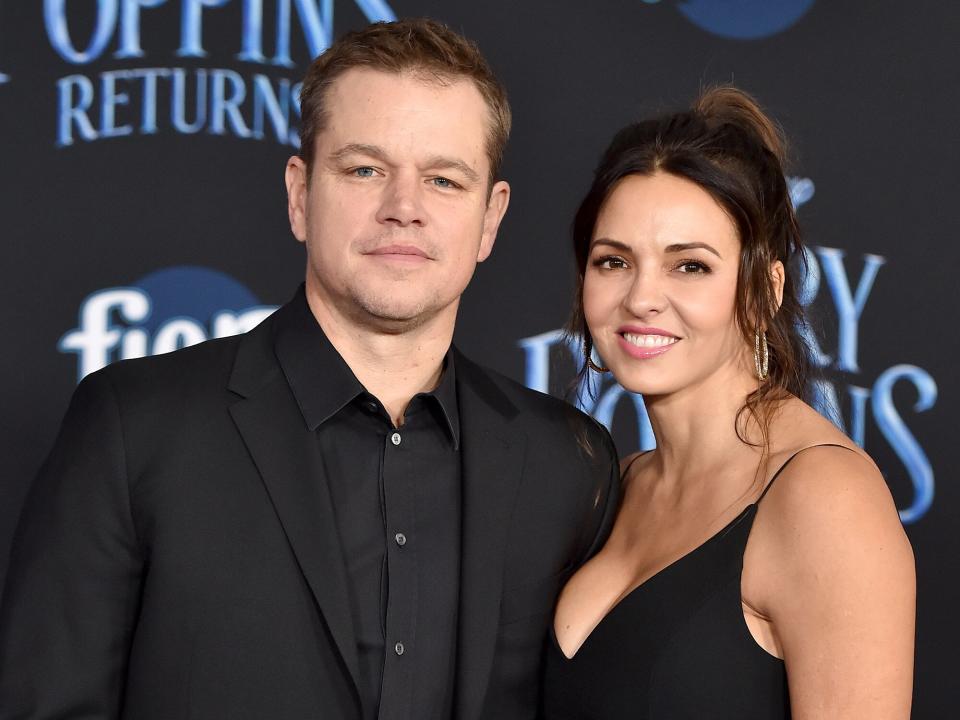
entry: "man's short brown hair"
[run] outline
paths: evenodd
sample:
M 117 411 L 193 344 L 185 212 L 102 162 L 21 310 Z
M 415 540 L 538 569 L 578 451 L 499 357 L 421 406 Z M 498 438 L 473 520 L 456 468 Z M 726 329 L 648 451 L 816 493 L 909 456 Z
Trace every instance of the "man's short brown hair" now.
M 334 43 L 312 63 L 306 74 L 300 95 L 301 104 L 300 155 L 309 169 L 313 166 L 315 137 L 325 126 L 327 109 L 325 103 L 328 90 L 338 77 L 354 67 L 396 73 L 410 72 L 423 76 L 426 80 L 443 84 L 463 78 L 472 80 L 486 103 L 490 114 L 487 144 L 491 184 L 497 178 L 511 125 L 511 114 L 505 90 L 474 43 L 441 23 L 429 19 L 419 18 L 372 24 L 362 30 L 348 33 Z

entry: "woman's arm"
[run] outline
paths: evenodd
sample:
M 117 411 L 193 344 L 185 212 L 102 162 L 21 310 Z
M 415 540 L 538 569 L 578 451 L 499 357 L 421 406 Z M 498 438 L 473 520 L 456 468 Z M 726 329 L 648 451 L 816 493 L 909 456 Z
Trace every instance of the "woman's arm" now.
M 807 449 L 786 468 L 759 508 L 750 562 L 757 561 L 751 586 L 760 609 L 769 617 L 786 664 L 793 719 L 800 720 L 907 720 L 910 715 L 914 650 L 915 600 L 915 572 L 913 555 L 885 481 L 873 464 L 859 454 L 833 446 Z

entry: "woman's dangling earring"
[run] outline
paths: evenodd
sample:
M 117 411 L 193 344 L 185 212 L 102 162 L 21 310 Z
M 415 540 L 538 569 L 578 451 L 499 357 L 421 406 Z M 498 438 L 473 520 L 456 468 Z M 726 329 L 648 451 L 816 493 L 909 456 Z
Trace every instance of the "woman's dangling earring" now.
M 594 362 L 592 357 L 593 353 L 593 346 L 592 341 L 589 337 L 584 340 L 584 349 L 586 361 L 586 365 L 592 370 L 598 373 L 604 373 L 609 372 L 609 368 L 604 367 L 599 365 Z
M 760 380 L 766 380 L 769 376 L 769 351 L 766 337 L 766 333 L 757 328 L 755 331 L 755 351 L 754 356 L 757 375 Z

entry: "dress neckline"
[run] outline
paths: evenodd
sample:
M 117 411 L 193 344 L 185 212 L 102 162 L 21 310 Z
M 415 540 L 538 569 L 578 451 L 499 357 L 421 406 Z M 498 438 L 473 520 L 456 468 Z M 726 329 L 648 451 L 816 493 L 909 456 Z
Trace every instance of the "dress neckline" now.
M 749 504 L 736 516 L 722 528 L 701 543 L 661 568 L 625 593 L 615 602 L 594 626 L 572 656 L 568 657 L 560 646 L 556 634 L 555 618 L 550 624 L 550 633 L 553 647 L 566 662 L 573 662 L 604 622 L 633 596 L 639 595 L 641 591 L 686 560 L 691 558 L 707 547 L 723 537 L 743 520 L 751 511 L 756 509 L 757 501 Z
M 556 636 L 555 619 L 550 623 L 550 632 L 554 648 L 566 662 L 573 662 L 603 623 L 630 598 L 685 560 L 690 558 L 703 549 L 725 535 L 753 510 L 757 508 L 779 476 L 794 459 L 805 451 L 815 447 L 839 447 L 856 453 L 852 447 L 835 443 L 818 443 L 801 448 L 793 453 L 777 470 L 766 484 L 758 498 L 747 506 L 725 526 L 701 543 L 657 571 L 623 595 L 617 601 L 600 619 L 591 630 L 573 655 L 568 657 L 560 647 Z M 636 460 L 652 451 L 648 450 L 637 455 L 624 470 L 624 475 Z

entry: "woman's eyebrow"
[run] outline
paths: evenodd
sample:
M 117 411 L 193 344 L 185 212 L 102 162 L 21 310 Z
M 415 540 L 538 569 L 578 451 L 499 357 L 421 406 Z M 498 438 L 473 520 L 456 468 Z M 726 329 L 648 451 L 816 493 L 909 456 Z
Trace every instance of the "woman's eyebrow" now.
M 591 244 L 591 248 L 600 245 L 605 245 L 624 252 L 631 252 L 631 247 L 625 243 L 608 238 L 596 238 Z
M 664 252 L 669 253 L 676 253 L 688 251 L 694 249 L 703 249 L 708 251 L 717 256 L 718 258 L 723 259 L 719 252 L 707 243 L 699 242 L 694 242 L 690 243 L 672 244 L 665 248 Z

